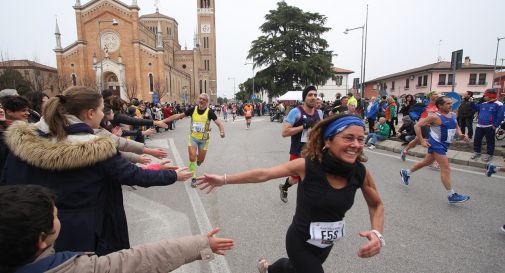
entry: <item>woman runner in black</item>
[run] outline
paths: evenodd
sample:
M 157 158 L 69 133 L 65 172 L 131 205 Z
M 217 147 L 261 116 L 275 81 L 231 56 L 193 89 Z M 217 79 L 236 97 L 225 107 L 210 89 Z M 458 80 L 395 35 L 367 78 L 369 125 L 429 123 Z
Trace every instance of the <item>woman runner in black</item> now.
M 208 193 L 216 187 L 228 184 L 256 183 L 297 174 L 302 179 L 298 186 L 296 211 L 286 236 L 286 249 L 289 258 L 282 258 L 269 266 L 265 259 L 260 259 L 258 263 L 258 269 L 260 273 L 294 272 L 299 273 L 324 273 L 322 265 L 328 256 L 335 241 L 345 236 L 345 214 L 353 205 L 356 190 L 360 188 L 368 205 L 371 222 L 371 230 L 359 232 L 361 237 L 366 237 L 369 241 L 359 249 L 358 256 L 364 258 L 375 256 L 385 244 L 384 237 L 380 234 L 383 230 L 384 208 L 372 177 L 363 164 L 366 160 L 363 154 L 365 125 L 361 119 L 354 115 L 338 115 L 321 121 L 312 129 L 309 141 L 303 151 L 303 157 L 274 167 L 256 169 L 232 175 L 226 175 L 222 176 L 207 174 L 197 179 L 202 190 L 206 188 Z

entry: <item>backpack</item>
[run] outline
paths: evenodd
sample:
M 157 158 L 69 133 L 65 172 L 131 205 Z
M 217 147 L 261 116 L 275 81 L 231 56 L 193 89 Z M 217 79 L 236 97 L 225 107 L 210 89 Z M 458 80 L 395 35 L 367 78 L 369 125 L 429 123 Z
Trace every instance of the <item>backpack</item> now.
M 418 121 L 421 115 L 425 110 L 426 109 L 426 105 L 423 103 L 417 103 L 413 105 L 412 105 L 410 109 L 409 116 L 412 121 Z

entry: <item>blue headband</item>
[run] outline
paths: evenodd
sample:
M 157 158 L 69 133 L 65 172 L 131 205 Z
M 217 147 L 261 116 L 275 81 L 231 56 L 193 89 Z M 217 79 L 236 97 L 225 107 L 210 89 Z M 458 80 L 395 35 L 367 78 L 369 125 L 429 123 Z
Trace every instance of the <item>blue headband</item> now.
M 323 139 L 326 140 L 335 135 L 341 132 L 347 128 L 352 125 L 356 125 L 365 128 L 365 124 L 361 118 L 354 116 L 347 116 L 335 120 L 329 125 L 327 127 L 324 132 Z

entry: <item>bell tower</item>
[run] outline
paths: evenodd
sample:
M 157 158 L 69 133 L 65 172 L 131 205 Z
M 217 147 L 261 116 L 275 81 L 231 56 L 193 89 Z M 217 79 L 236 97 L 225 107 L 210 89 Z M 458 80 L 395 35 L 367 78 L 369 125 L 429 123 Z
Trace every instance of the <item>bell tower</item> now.
M 200 46 L 199 48 L 201 53 L 200 68 L 202 72 L 198 77 L 202 83 L 202 93 L 206 93 L 210 95 L 210 103 L 213 104 L 217 103 L 217 78 L 216 55 L 216 40 L 215 17 L 215 0 L 197 0 L 197 23 L 198 21 L 197 30 L 197 34 Z

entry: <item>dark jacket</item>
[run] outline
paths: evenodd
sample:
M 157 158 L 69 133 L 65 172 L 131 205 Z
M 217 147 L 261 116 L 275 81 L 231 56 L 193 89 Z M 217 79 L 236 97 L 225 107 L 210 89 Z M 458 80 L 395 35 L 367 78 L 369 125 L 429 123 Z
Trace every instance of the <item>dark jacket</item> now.
M 475 112 L 474 107 L 474 102 L 467 100 L 462 100 L 457 113 L 459 118 L 473 118 Z
M 415 125 L 408 115 L 402 119 L 403 123 L 398 132 L 402 134 L 414 136 L 415 134 L 414 125 Z
M 119 155 L 112 139 L 93 135 L 90 127 L 82 123 L 74 123 L 70 126 L 79 125 L 66 140 L 56 142 L 42 136 L 46 131 L 44 127 L 45 123 L 34 125 L 22 122 L 15 122 L 5 133 L 5 142 L 10 150 L 4 169 L 4 173 L 0 184 L 35 184 L 47 187 L 53 190 L 57 195 L 56 205 L 59 209 L 58 213 L 62 226 L 60 235 L 55 245 L 57 251 L 91 251 L 101 255 L 129 247 L 129 243 L 126 217 L 124 209 L 121 185 L 136 185 L 144 187 L 167 185 L 174 183 L 177 177 L 175 171 L 158 171 L 144 170 L 131 163 Z

